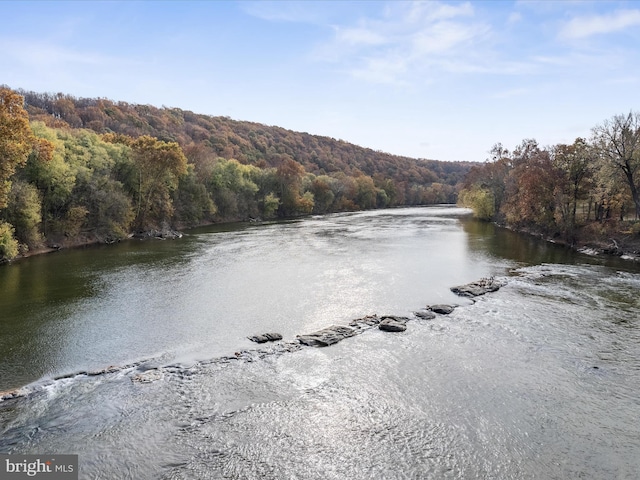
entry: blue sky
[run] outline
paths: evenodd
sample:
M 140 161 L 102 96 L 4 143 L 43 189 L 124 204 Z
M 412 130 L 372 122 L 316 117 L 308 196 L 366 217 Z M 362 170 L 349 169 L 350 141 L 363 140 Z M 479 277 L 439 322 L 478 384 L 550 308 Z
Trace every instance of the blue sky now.
M 492 145 L 500 141 L 510 150 L 524 138 L 536 138 L 541 145 L 572 142 L 577 136 L 589 137 L 591 128 L 614 115 L 640 109 L 640 1 L 478 1 L 464 2 L 340 1 L 279 1 L 211 1 L 69 2 L 3 1 L 0 28 L 0 84 L 42 92 L 63 92 L 79 97 L 100 97 L 136 103 L 175 107 L 211 115 L 222 115 L 342 139 L 362 146 L 417 158 L 484 161 Z

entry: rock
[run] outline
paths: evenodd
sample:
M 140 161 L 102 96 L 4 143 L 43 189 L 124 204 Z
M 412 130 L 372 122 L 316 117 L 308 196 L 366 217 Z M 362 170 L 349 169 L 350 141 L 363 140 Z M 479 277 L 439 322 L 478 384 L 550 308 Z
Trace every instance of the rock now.
M 466 297 L 474 297 L 486 294 L 487 293 L 496 291 L 504 285 L 500 282 L 491 277 L 492 278 L 484 278 L 475 282 L 459 286 L 451 287 L 451 291 L 458 295 Z
M 384 331 L 391 332 L 400 332 L 405 331 L 407 327 L 406 324 L 407 319 L 402 317 L 386 316 L 380 322 L 378 326 L 379 329 Z
M 87 372 L 88 377 L 89 376 L 95 376 L 117 372 L 121 370 L 121 367 L 111 366 L 105 368 L 100 370 L 96 370 Z
M 379 324 L 381 320 L 377 315 L 370 315 L 358 319 L 352 320 L 349 324 L 350 326 L 355 327 L 360 329 L 363 328 L 371 327 L 375 326 Z
M 274 341 L 282 340 L 283 336 L 281 334 L 277 333 L 264 333 L 264 334 L 248 337 L 248 339 L 254 342 L 259 343 L 273 342 Z
M 436 316 L 434 312 L 432 311 L 416 311 L 418 312 L 414 312 L 414 315 L 419 318 L 425 320 L 431 320 L 435 318 Z
M 442 304 L 435 304 L 437 305 L 433 305 L 426 307 L 431 311 L 440 314 L 448 314 L 452 313 L 455 308 L 455 306 L 448 305 Z
M 327 328 L 305 335 L 298 335 L 297 338 L 299 342 L 305 345 L 310 346 L 322 347 L 331 345 L 356 334 L 356 330 L 347 326 L 340 326 L 334 325 Z
M 0 401 L 3 401 L 12 399 L 26 396 L 27 392 L 24 388 L 19 388 L 17 389 L 0 392 Z
M 151 383 L 155 381 L 160 380 L 164 377 L 163 372 L 158 369 L 151 369 L 135 375 L 131 379 L 132 381 L 138 383 Z
M 162 230 L 158 230 L 154 229 L 147 231 L 133 233 L 133 238 L 144 239 L 177 239 L 182 238 L 183 234 L 181 232 L 167 228 L 163 228 Z

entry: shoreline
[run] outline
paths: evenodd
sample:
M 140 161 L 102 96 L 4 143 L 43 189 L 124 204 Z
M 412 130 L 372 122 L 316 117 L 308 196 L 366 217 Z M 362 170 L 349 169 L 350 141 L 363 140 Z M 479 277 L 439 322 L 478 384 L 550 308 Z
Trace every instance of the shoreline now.
M 513 228 L 497 222 L 491 222 L 496 226 L 517 233 L 540 239 L 545 242 L 555 244 L 579 253 L 593 257 L 619 258 L 626 261 L 636 262 L 640 262 L 640 236 L 636 239 L 629 241 L 628 239 L 616 241 L 608 235 L 602 237 L 597 239 L 592 238 L 587 240 L 578 238 L 573 245 L 567 241 L 560 238 L 554 238 L 534 230 Z
M 234 219 L 215 222 L 206 222 L 184 228 L 180 226 L 180 230 L 169 228 L 161 230 L 152 230 L 135 233 L 129 233 L 127 237 L 119 240 L 111 241 L 106 241 L 95 235 L 89 235 L 82 237 L 78 237 L 67 242 L 39 247 L 19 255 L 11 260 L 0 263 L 0 268 L 4 264 L 10 264 L 30 257 L 57 252 L 62 250 L 86 248 L 101 245 L 106 245 L 133 240 L 155 240 L 178 239 L 182 237 L 184 233 L 197 228 L 238 224 L 256 224 L 256 219 L 251 218 L 242 220 Z M 579 253 L 593 257 L 618 257 L 625 261 L 640 262 L 640 235 L 631 241 L 627 239 L 616 241 L 608 235 L 598 239 L 583 240 L 577 239 L 574 245 L 560 238 L 554 238 L 530 229 L 518 229 L 496 222 L 492 222 L 495 226 L 537 238 L 548 243 L 559 245 Z M 297 219 L 314 216 L 311 214 L 302 216 L 292 217 Z M 409 208 L 413 206 L 391 207 L 394 208 Z M 436 205 L 421 205 L 427 207 Z M 288 218 L 274 220 L 289 220 Z M 457 206 L 455 203 L 450 206 Z

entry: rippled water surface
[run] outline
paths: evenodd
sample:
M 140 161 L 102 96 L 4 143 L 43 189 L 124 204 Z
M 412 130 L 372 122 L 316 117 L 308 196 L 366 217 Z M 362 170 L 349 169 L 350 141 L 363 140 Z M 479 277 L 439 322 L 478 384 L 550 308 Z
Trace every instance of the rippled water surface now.
M 460 209 L 432 207 L 325 216 L 287 223 L 198 230 L 178 241 L 128 243 L 28 259 L 0 270 L 0 375 L 0 390 L 24 386 L 29 396 L 0 402 L 0 453 L 78 453 L 81 478 L 182 479 L 233 479 L 614 478 L 640 478 L 640 272 L 635 264 L 594 259 L 469 220 Z M 245 336 L 275 330 L 291 341 L 298 335 L 374 313 L 411 316 L 406 333 L 392 334 L 372 329 L 327 348 L 300 347 L 284 353 L 276 346 L 259 353 L 241 353 L 256 348 Z M 448 287 L 493 275 L 508 285 L 473 302 L 453 296 Z M 416 319 L 411 313 L 430 303 L 459 303 L 454 313 L 428 321 Z M 66 375 L 111 366 L 119 367 L 101 375 Z

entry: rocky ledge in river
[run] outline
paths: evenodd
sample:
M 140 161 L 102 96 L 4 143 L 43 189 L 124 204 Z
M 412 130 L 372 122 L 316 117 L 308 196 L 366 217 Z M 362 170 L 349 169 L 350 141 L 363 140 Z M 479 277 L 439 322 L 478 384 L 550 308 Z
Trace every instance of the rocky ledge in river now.
M 454 305 L 440 304 L 436 304 L 434 305 L 430 305 L 426 308 L 432 312 L 440 314 L 447 315 L 453 312 L 453 310 L 457 307 Z
M 389 316 L 383 316 L 379 324 L 378 328 L 383 331 L 392 332 L 401 332 L 405 331 L 407 327 L 406 324 L 409 319 L 405 317 Z
M 280 334 L 271 332 L 273 333 L 266 333 L 259 335 L 252 336 L 248 337 L 248 339 L 254 342 L 259 343 L 263 343 L 276 341 L 284 339 L 282 338 L 284 337 Z
M 331 345 L 356 334 L 356 329 L 347 326 L 333 325 L 326 328 L 309 334 L 297 336 L 297 340 L 301 343 L 308 346 L 320 346 L 322 347 Z
M 485 278 L 463 285 L 452 287 L 450 290 L 457 295 L 471 298 L 483 295 L 490 292 L 495 292 L 505 284 L 496 280 L 492 277 L 488 278 Z
M 436 318 L 436 316 L 434 312 L 430 310 L 420 310 L 422 311 L 418 311 L 414 312 L 414 315 L 418 318 L 424 320 L 431 320 Z
M 293 341 L 280 341 L 259 349 L 238 351 L 233 355 L 214 358 L 206 361 L 201 361 L 189 368 L 179 364 L 162 366 L 146 361 L 140 361 L 119 367 L 112 366 L 98 371 L 83 371 L 57 377 L 52 381 L 80 376 L 91 376 L 115 374 L 122 371 L 132 370 L 131 380 L 138 384 L 147 384 L 163 379 L 166 373 L 176 375 L 190 375 L 193 370 L 203 365 L 228 363 L 234 361 L 252 362 L 268 356 L 285 354 L 300 350 L 304 345 L 318 347 L 328 346 L 378 326 L 380 330 L 397 332 L 404 331 L 409 318 L 390 315 L 382 316 L 370 315 L 350 321 L 349 326 L 336 325 L 305 335 L 300 335 Z M 496 291 L 505 284 L 491 278 L 452 288 L 453 292 L 466 297 L 473 297 Z M 22 398 L 43 390 L 50 382 L 44 384 L 24 387 L 12 390 L 0 392 L 0 402 Z M 414 313 L 416 318 L 431 320 L 436 317 L 435 313 L 446 314 L 451 313 L 455 307 L 451 305 L 430 305 L 426 309 Z M 279 333 L 267 333 L 248 338 L 259 343 L 272 342 L 283 339 Z

